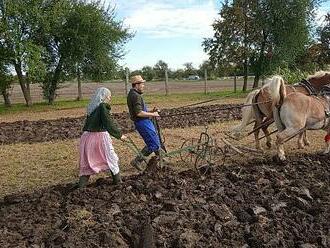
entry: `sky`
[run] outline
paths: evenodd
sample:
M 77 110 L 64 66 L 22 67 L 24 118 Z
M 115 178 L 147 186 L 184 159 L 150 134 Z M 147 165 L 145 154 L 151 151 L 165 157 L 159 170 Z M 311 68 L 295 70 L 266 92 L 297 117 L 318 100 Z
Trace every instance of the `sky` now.
M 126 55 L 120 62 L 122 66 L 127 67 L 131 70 L 141 69 L 144 66 L 153 66 L 160 60 L 165 61 L 171 69 L 184 68 L 183 63 L 192 62 L 194 67 L 198 67 L 202 62 L 208 59 L 207 54 L 203 52 L 202 43 L 204 38 L 209 38 L 213 36 L 212 24 L 218 16 L 222 1 L 218 0 L 105 0 L 105 2 L 115 7 L 115 11 L 118 19 L 123 21 L 125 27 L 129 27 L 136 35 L 125 45 Z M 330 1 L 326 0 L 321 6 L 317 13 L 317 22 L 321 23 L 325 14 L 330 11 Z

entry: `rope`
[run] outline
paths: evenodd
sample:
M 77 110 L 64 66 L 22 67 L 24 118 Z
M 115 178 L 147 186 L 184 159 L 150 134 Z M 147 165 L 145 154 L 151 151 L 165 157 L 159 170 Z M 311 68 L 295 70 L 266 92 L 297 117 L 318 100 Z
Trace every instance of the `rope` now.
M 213 110 L 196 111 L 189 112 L 177 113 L 165 115 L 160 115 L 161 118 L 163 118 L 175 116 L 189 115 L 194 114 L 206 113 L 218 111 L 225 110 L 227 110 L 241 108 L 249 106 L 253 106 L 253 105 L 265 103 L 272 102 L 272 100 L 268 100 L 270 101 L 259 102 L 248 104 L 241 104 L 237 106 L 233 106 L 220 108 L 212 109 Z
M 178 107 L 174 109 L 179 109 L 189 107 L 198 105 L 214 101 L 218 101 L 226 98 L 231 96 L 235 94 L 236 93 L 233 93 L 229 94 L 225 96 L 215 99 L 212 99 L 208 100 L 195 103 L 186 105 L 179 107 Z

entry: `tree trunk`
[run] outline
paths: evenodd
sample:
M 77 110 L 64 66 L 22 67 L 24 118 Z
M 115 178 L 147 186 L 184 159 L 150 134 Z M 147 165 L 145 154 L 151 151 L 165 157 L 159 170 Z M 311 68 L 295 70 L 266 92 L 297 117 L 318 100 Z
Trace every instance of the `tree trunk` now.
M 53 104 L 55 100 L 56 96 L 56 92 L 58 84 L 60 78 L 60 74 L 62 69 L 62 60 L 61 58 L 54 72 L 53 78 L 51 79 L 49 93 L 49 97 L 48 102 L 49 104 Z
M 246 59 L 244 62 L 244 79 L 243 88 L 243 92 L 246 92 L 247 88 L 248 71 L 248 64 Z
M 263 73 L 264 59 L 264 55 L 266 42 L 267 36 L 264 31 L 263 34 L 263 39 L 260 50 L 259 56 L 256 67 L 255 76 L 254 81 L 253 88 L 257 88 L 259 85 L 259 81 L 262 71 Z
M 168 73 L 166 68 L 165 73 L 165 91 L 166 97 L 169 93 L 168 86 Z
M 260 73 L 258 69 L 257 72 L 255 74 L 253 86 L 253 89 L 258 87 L 259 85 Z
M 78 67 L 77 71 L 77 75 L 78 89 L 78 94 L 77 101 L 83 100 L 82 99 L 82 93 L 81 82 L 80 71 Z
M 247 84 L 248 68 L 248 58 L 247 51 L 248 47 L 247 40 L 248 33 L 247 18 L 247 1 L 242 2 L 244 3 L 243 11 L 244 17 L 244 66 L 244 77 L 243 92 L 246 92 L 247 88 Z
M 30 91 L 30 87 L 29 80 L 25 77 L 24 77 L 22 72 L 21 65 L 17 63 L 14 63 L 15 70 L 17 74 L 18 78 L 22 91 L 25 101 L 27 106 L 32 106 L 32 101 Z
M 1 94 L 2 94 L 4 99 L 4 103 L 6 107 L 11 107 L 11 103 L 9 95 L 9 92 L 6 90 L 2 90 Z

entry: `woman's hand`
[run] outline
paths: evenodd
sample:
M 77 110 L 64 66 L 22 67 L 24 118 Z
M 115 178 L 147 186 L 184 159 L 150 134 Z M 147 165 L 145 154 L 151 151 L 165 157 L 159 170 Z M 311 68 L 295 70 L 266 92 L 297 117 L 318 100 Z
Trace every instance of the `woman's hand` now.
M 123 142 L 128 141 L 128 137 L 124 135 L 123 134 L 120 138 L 120 140 L 125 141 Z

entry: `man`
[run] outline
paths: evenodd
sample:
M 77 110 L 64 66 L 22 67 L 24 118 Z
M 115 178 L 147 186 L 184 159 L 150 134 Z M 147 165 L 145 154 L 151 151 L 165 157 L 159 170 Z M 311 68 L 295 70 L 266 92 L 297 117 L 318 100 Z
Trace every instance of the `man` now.
M 150 118 L 155 117 L 159 117 L 158 111 L 153 111 L 149 112 L 145 103 L 144 102 L 142 95 L 144 93 L 145 81 L 140 74 L 135 76 L 131 77 L 131 82 L 132 86 L 127 97 L 127 103 L 131 119 L 134 123 L 136 129 L 143 139 L 145 143 L 145 147 L 141 150 L 141 154 L 146 157 L 154 152 L 159 157 L 160 147 L 161 147 L 159 137 L 152 121 Z M 131 161 L 131 165 L 138 169 L 138 170 L 142 170 L 141 165 L 143 161 L 143 156 L 138 156 Z

